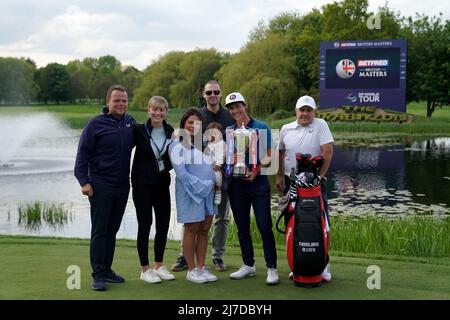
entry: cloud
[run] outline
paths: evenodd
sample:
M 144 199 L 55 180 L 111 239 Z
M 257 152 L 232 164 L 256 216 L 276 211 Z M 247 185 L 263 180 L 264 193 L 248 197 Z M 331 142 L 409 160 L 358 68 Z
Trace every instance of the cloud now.
M 0 13 L 0 56 L 29 57 L 37 62 L 38 66 L 44 66 L 50 62 L 66 63 L 71 60 L 112 54 L 125 64 L 130 64 L 142 70 L 153 60 L 171 50 L 189 51 L 198 48 L 216 48 L 220 51 L 237 52 L 246 43 L 250 31 L 254 29 L 260 20 L 268 21 L 283 12 L 297 12 L 303 15 L 332 1 L 322 0 L 301 1 L 295 0 L 231 0 L 227 1 L 179 0 L 152 1 L 144 0 L 119 1 L 99 0 L 94 1 L 86 0 L 71 1 L 67 0 L 42 0 L 38 1 L 26 0 L 2 0 L 3 8 L 8 8 Z M 388 6 L 406 16 L 420 12 L 432 15 L 442 11 L 447 19 L 450 15 L 450 7 L 442 1 L 434 4 L 401 0 L 389 0 Z M 378 7 L 385 4 L 385 0 L 370 0 L 370 10 L 376 11 Z

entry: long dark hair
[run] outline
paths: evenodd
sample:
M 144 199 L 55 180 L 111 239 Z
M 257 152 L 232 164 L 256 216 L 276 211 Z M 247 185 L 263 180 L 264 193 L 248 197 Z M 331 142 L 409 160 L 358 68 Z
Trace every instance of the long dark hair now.
M 180 121 L 179 132 L 179 138 L 180 142 L 183 142 L 184 138 L 188 139 L 188 134 L 184 129 L 185 124 L 187 120 L 190 116 L 196 116 L 201 122 L 202 120 L 202 116 L 198 108 L 196 107 L 189 107 L 185 112 L 182 117 Z M 191 145 L 193 145 L 196 140 L 201 141 L 202 141 L 201 137 L 198 139 L 196 139 L 192 136 L 190 140 Z M 198 130 L 200 131 L 196 134 L 201 136 L 202 134 L 202 130 Z M 198 148 L 197 149 L 201 150 L 203 146 L 199 145 L 201 146 L 194 146 Z
M 194 115 L 198 117 L 201 122 L 202 120 L 202 116 L 198 108 L 196 107 L 189 107 L 185 112 L 181 118 L 179 127 L 180 129 L 184 129 L 185 124 L 187 120 L 190 116 Z

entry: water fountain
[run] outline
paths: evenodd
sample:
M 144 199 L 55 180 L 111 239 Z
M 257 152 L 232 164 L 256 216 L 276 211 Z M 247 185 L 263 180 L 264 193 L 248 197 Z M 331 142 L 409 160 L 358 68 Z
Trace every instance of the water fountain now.
M 47 113 L 39 113 L 19 115 L 6 115 L 2 112 L 0 119 L 0 234 L 17 234 L 90 238 L 90 209 L 88 199 L 81 193 L 79 184 L 74 176 L 73 171 L 78 143 L 81 131 L 68 128 L 61 120 Z M 25 213 L 36 206 L 36 203 L 46 206 L 56 205 L 68 210 L 70 209 L 71 219 L 64 222 L 64 228 L 56 228 L 45 221 L 38 225 L 40 228 L 30 229 L 20 221 L 20 215 L 16 214 L 21 208 Z M 137 223 L 134 205 L 130 196 L 118 237 L 135 239 L 137 232 Z M 181 226 L 176 223 L 175 201 L 173 201 L 171 225 L 169 233 L 169 239 L 180 239 L 181 233 Z M 174 182 L 170 188 L 174 200 Z M 150 236 L 154 237 L 154 226 Z
M 47 113 L 41 114 L 10 116 L 0 117 L 0 176 L 9 175 L 17 175 L 36 174 L 69 171 L 73 169 L 73 161 L 74 152 L 73 143 L 67 143 L 68 140 L 73 139 L 68 129 L 61 121 Z

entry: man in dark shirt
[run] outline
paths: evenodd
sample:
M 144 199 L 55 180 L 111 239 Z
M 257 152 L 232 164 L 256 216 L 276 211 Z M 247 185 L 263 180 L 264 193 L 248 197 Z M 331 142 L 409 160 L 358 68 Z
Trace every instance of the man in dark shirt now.
M 205 99 L 206 105 L 199 109 L 202 116 L 202 130 L 203 134 L 210 123 L 216 122 L 222 125 L 224 129 L 234 123 L 234 120 L 228 110 L 220 105 L 220 100 L 222 95 L 219 83 L 215 80 L 210 80 L 205 84 L 203 92 L 203 98 Z M 229 210 L 230 208 L 226 183 L 221 192 L 222 201 L 218 206 L 218 213 L 214 219 L 214 226 L 212 238 L 212 249 L 213 263 L 217 271 L 223 271 L 227 268 L 223 260 L 223 255 L 225 251 L 229 220 Z M 172 267 L 172 271 L 180 271 L 186 268 L 187 265 L 182 253 L 181 253 L 176 262 Z
M 111 268 L 115 249 L 116 235 L 119 229 L 126 205 L 130 188 L 129 178 L 131 151 L 134 146 L 133 127 L 135 120 L 126 112 L 128 108 L 128 101 L 126 89 L 119 85 L 113 85 L 108 90 L 106 98 L 106 105 L 101 114 L 91 119 L 83 130 L 79 143 L 74 172 L 79 183 L 83 194 L 89 197 L 92 227 L 91 232 L 90 257 L 93 281 L 92 290 L 102 291 L 106 290 L 105 282 L 121 283 L 125 281 L 123 277 L 113 272 Z

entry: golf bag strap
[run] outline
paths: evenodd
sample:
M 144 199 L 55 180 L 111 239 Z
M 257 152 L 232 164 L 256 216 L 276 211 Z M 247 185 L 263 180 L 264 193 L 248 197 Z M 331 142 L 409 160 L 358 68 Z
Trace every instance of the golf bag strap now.
M 284 229 L 280 229 L 279 224 L 280 220 L 284 217 L 286 216 L 286 210 L 285 210 L 281 213 L 280 213 L 279 217 L 277 219 L 275 226 L 276 226 L 276 230 L 281 233 L 284 234 L 285 234 L 285 230 Z

